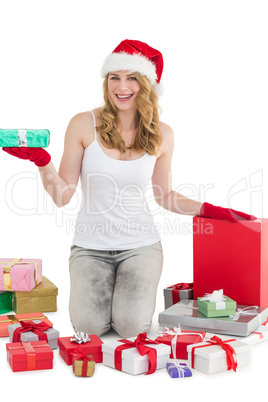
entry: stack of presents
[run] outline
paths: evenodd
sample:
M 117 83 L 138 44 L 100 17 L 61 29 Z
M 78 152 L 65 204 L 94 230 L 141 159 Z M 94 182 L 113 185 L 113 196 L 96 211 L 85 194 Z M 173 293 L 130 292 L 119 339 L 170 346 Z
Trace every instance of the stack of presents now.
M 241 220 L 236 223 L 218 220 L 193 217 L 193 283 L 179 282 L 164 289 L 165 310 L 158 315 L 160 329 L 156 339 L 149 339 L 146 333 L 139 334 L 136 338 L 122 339 L 104 342 L 95 334 L 78 333 L 73 336 L 61 337 L 51 322 L 43 313 L 56 310 L 57 287 L 42 275 L 42 261 L 31 259 L 0 259 L 0 337 L 9 337 L 9 341 L 6 345 L 7 359 L 13 371 L 27 371 L 53 368 L 53 350 L 58 348 L 59 354 L 66 364 L 72 366 L 74 374 L 78 376 L 89 377 L 94 374 L 95 364 L 99 363 L 130 374 L 153 373 L 158 369 L 163 369 L 173 378 L 191 377 L 196 370 L 209 374 L 230 370 L 234 371 L 249 364 L 249 357 L 253 346 L 268 339 L 268 241 L 268 219 L 259 219 L 252 221 Z M 2 315 L 12 310 L 16 315 Z

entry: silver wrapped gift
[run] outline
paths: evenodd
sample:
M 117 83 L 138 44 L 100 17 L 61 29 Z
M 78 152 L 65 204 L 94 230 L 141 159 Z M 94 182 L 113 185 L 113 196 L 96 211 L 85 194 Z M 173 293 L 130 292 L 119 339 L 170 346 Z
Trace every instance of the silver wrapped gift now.
M 58 331 L 52 327 L 47 330 L 43 332 L 47 335 L 48 341 L 48 343 L 51 349 L 55 349 L 58 348 L 58 343 L 59 331 Z M 21 342 L 27 342 L 38 341 L 39 339 L 37 334 L 35 334 L 31 331 L 29 331 L 21 333 Z M 16 323 L 18 324 L 13 324 L 8 326 L 8 329 L 10 342 L 13 342 L 13 335 L 15 330 L 19 327 L 21 327 L 21 323 Z M 33 320 L 33 322 L 37 324 L 41 322 L 40 320 Z
M 232 317 L 222 317 L 208 318 L 198 311 L 198 305 L 196 300 L 181 300 L 180 302 L 170 307 L 159 314 L 158 320 L 161 327 L 165 327 L 172 328 L 177 327 L 179 323 L 182 330 L 198 330 L 215 333 L 216 334 L 224 334 L 236 336 L 247 336 L 258 328 L 263 323 L 267 320 L 268 314 L 268 308 L 264 308 L 256 306 L 247 306 L 237 305 L 237 314 Z
M 172 290 L 175 289 L 175 285 L 174 287 L 168 287 L 163 290 L 164 294 L 164 298 L 165 308 L 166 309 L 173 305 L 174 303 L 173 301 Z M 193 290 L 192 288 L 190 289 L 182 289 L 178 290 L 180 300 L 185 299 L 193 299 Z

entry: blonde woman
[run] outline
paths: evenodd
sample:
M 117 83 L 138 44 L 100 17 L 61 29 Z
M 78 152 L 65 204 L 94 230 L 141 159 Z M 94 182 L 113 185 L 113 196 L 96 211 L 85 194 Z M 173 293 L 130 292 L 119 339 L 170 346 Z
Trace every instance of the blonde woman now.
M 149 329 L 154 311 L 156 294 L 163 263 L 163 256 L 160 236 L 156 229 L 145 195 L 147 185 L 152 181 L 156 202 L 163 207 L 175 213 L 187 214 L 235 221 L 240 218 L 253 219 L 254 217 L 235 211 L 191 200 L 172 190 L 171 183 L 171 162 L 173 150 L 173 131 L 169 126 L 159 121 L 157 92 L 159 88 L 163 67 L 162 54 L 145 43 L 132 40 L 123 40 L 104 61 L 102 72 L 104 79 L 104 106 L 89 112 L 80 113 L 72 118 L 67 128 L 63 155 L 58 174 L 53 165 L 50 156 L 44 149 L 22 148 L 5 148 L 4 150 L 17 157 L 33 161 L 39 168 L 44 186 L 58 207 L 68 204 L 73 195 L 80 176 L 83 198 L 77 220 L 76 229 L 70 256 L 70 318 L 75 331 L 101 335 L 112 328 L 123 337 L 134 336 Z

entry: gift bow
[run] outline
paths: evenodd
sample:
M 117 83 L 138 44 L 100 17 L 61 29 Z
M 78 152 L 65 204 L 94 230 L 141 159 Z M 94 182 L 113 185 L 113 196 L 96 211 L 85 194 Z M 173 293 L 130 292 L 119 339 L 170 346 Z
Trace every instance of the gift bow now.
M 225 351 L 228 370 L 234 369 L 232 370 L 236 371 L 237 365 L 237 361 L 235 349 L 230 345 L 228 343 L 236 340 L 237 339 L 233 339 L 224 341 L 220 338 L 216 336 L 213 336 L 210 340 L 206 341 L 210 344 L 200 345 L 198 345 L 193 347 L 191 352 L 192 356 L 192 368 L 194 368 L 195 349 L 198 348 L 204 347 L 208 347 L 214 345 L 218 345 Z
M 139 334 L 135 340 L 136 341 L 130 341 L 124 338 L 118 341 L 124 343 L 115 348 L 115 352 L 114 361 L 116 369 L 122 371 L 122 354 L 123 350 L 131 348 L 136 347 L 138 351 L 141 356 L 148 355 L 149 363 L 149 371 L 145 374 L 151 374 L 155 372 L 157 365 L 157 356 L 156 349 L 146 346 L 148 344 L 159 344 L 159 342 L 147 338 L 147 334 L 145 332 Z
M 13 342 L 20 342 L 21 338 L 21 333 L 31 331 L 38 336 L 38 339 L 48 341 L 47 334 L 43 333 L 45 331 L 52 327 L 52 326 L 44 322 L 36 323 L 32 321 L 20 321 L 21 327 L 16 328 L 13 335 Z
M 192 289 L 193 287 L 193 283 L 176 283 L 178 284 L 174 284 L 174 285 L 167 288 L 171 288 L 175 288 L 174 287 L 179 290 L 185 290 Z
M 216 304 L 216 310 L 224 310 L 225 308 L 225 300 L 226 300 L 223 294 L 223 289 L 219 289 L 221 290 L 216 290 L 209 294 L 210 293 L 205 294 L 204 297 L 203 297 L 198 300 L 203 301 L 208 301 Z
M 84 353 L 82 349 L 78 346 L 72 354 L 71 352 L 72 358 L 72 360 L 73 364 L 76 360 L 80 360 L 83 359 L 82 370 L 82 376 L 85 377 L 87 376 L 87 368 L 88 362 L 93 361 L 94 361 L 92 355 L 88 355 Z
M 185 290 L 192 289 L 193 287 L 193 283 L 178 283 L 168 287 L 168 289 L 172 288 L 172 296 L 173 304 L 175 304 L 179 302 L 180 301 L 179 292 L 181 290 Z
M 72 342 L 74 342 L 78 344 L 89 342 L 91 340 L 88 335 L 87 333 L 83 332 L 75 332 L 75 333 L 71 339 L 69 340 Z
M 223 289 L 219 289 L 221 290 L 215 290 L 211 293 L 206 293 L 204 297 L 203 297 L 198 300 L 206 300 L 210 302 L 215 302 L 215 303 L 224 301 L 225 299 L 223 295 Z
M 260 321 L 260 317 L 257 311 L 258 307 L 259 306 L 248 306 L 244 308 L 243 309 L 239 308 L 236 310 L 236 314 L 233 316 L 229 316 L 229 318 L 234 320 L 235 321 L 239 319 L 242 314 L 242 316 L 251 315 L 257 315 L 259 317 L 259 321 Z M 262 323 L 259 323 L 259 327 L 261 324 Z

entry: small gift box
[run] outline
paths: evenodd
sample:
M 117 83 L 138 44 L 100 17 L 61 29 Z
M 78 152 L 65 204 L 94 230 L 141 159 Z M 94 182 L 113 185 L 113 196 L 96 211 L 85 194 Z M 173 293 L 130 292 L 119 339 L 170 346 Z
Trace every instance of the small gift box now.
M 20 259 L 0 258 L 0 290 L 11 291 L 30 291 L 42 281 L 42 259 Z
M 19 323 L 8 326 L 8 330 L 9 334 L 10 342 L 18 342 L 20 341 L 25 342 L 29 341 L 30 342 L 40 340 L 46 340 L 51 348 L 51 349 L 55 349 L 59 346 L 57 341 L 59 336 L 59 332 L 50 325 L 44 322 L 37 320 L 32 321 L 22 321 Z
M 212 374 L 229 370 L 233 370 L 236 371 L 237 367 L 245 366 L 249 364 L 249 354 L 250 346 L 242 342 L 235 339 L 224 340 L 214 335 L 209 341 L 198 344 L 190 345 L 187 347 L 188 353 L 188 361 L 191 368 L 201 371 L 207 374 Z
M 91 377 L 93 376 L 95 368 L 95 363 L 92 355 L 87 355 L 80 349 L 80 345 L 74 350 L 76 351 L 72 354 L 73 358 L 73 371 L 76 376 Z
M 17 313 L 17 314 L 30 313 L 37 311 L 46 312 L 52 312 L 57 311 L 57 301 L 58 289 L 50 280 L 43 276 L 41 281 L 34 289 L 29 292 L 15 291 L 13 301 L 13 311 Z
M 50 134 L 49 130 L 45 129 L 0 129 L 0 147 L 48 147 L 50 138 Z
M 198 297 L 197 300 L 198 305 L 198 309 L 201 313 L 207 317 L 217 317 L 235 315 L 236 309 L 236 302 L 228 297 L 223 295 L 223 289 L 216 291 L 215 289 L 212 294 L 207 294 L 203 297 Z
M 12 292 L 2 291 L 0 291 L 0 314 L 3 314 L 12 311 L 12 299 L 13 295 Z
M 137 338 L 122 339 L 117 341 L 112 341 L 102 344 L 103 358 L 103 363 L 108 366 L 133 375 L 144 373 L 151 374 L 157 369 L 165 368 L 167 362 L 170 354 L 170 346 L 148 339 L 145 332 L 137 336 Z
M 53 352 L 50 347 L 46 341 L 38 341 L 34 342 L 26 342 L 10 343 L 6 344 L 7 355 L 7 359 L 10 365 L 13 372 L 26 371 L 49 369 L 53 369 Z
M 164 295 L 165 309 L 166 309 L 176 303 L 183 299 L 193 299 L 193 283 L 178 283 L 164 289 Z
M 235 315 L 230 317 L 218 317 L 208 318 L 198 311 L 197 300 L 182 300 L 159 314 L 158 320 L 161 327 L 173 328 L 180 324 L 181 328 L 185 330 L 199 330 L 219 334 L 224 334 L 238 336 L 247 336 L 258 328 L 261 324 L 267 320 L 268 314 L 268 308 L 263 308 L 255 306 L 242 306 L 238 305 Z
M 95 363 L 100 363 L 103 361 L 102 346 L 103 343 L 100 338 L 96 335 L 89 335 L 89 340 L 79 344 L 79 347 L 82 352 L 87 355 L 92 355 L 93 359 L 94 359 Z M 68 365 L 72 365 L 73 359 L 72 355 L 76 350 L 78 345 L 77 340 L 73 337 L 58 337 L 59 354 Z
M 187 345 L 195 343 L 199 343 L 203 341 L 206 334 L 205 332 L 189 331 L 183 331 L 180 327 L 172 329 L 167 329 L 158 337 L 157 337 L 155 341 L 171 346 L 171 351 L 170 358 L 183 359 L 187 360 L 188 358 Z
M 44 322 L 48 324 L 52 327 L 53 325 L 49 319 L 43 314 L 40 312 L 34 312 L 36 313 L 24 314 L 12 315 L 0 316 L 0 337 L 9 337 L 8 326 L 13 324 L 18 323 L 21 321 L 31 321 L 36 319 Z
M 166 365 L 166 367 L 167 371 L 170 376 L 170 377 L 175 378 L 189 377 L 192 376 L 192 373 L 189 367 L 184 363 L 178 363 L 168 362 Z

